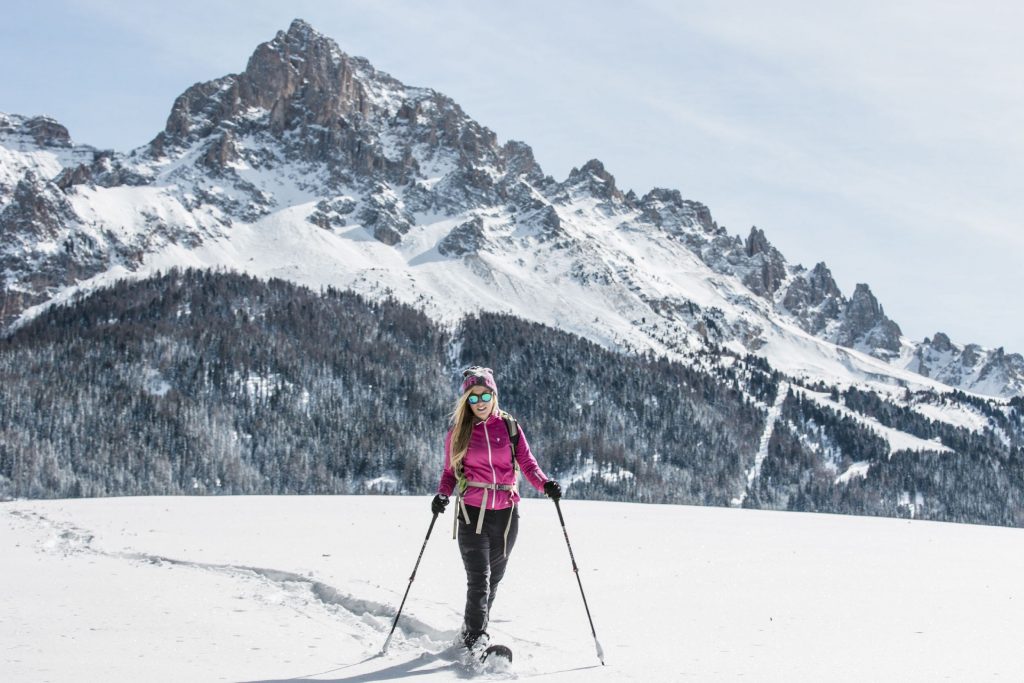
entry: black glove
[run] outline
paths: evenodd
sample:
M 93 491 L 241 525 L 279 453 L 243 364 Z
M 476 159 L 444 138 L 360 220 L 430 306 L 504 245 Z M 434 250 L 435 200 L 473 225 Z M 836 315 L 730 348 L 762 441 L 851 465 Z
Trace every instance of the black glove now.
M 435 514 L 442 514 L 449 502 L 449 497 L 442 494 L 437 494 L 433 499 L 431 505 L 431 511 Z
M 548 496 L 554 501 L 558 501 L 561 496 L 561 488 L 557 481 L 553 480 L 546 481 L 543 486 L 544 494 Z

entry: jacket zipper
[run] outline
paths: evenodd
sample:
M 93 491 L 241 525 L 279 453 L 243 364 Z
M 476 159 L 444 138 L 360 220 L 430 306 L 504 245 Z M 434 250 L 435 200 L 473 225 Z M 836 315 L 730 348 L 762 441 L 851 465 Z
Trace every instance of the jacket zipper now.
M 489 464 L 492 471 L 492 482 L 496 487 L 497 483 L 496 471 L 494 470 L 491 445 L 489 437 L 489 433 L 487 428 L 486 421 L 484 423 L 485 437 L 487 445 Z M 497 496 L 497 490 L 495 487 L 494 492 L 491 502 L 491 509 L 496 509 L 494 506 L 495 502 L 494 500 Z

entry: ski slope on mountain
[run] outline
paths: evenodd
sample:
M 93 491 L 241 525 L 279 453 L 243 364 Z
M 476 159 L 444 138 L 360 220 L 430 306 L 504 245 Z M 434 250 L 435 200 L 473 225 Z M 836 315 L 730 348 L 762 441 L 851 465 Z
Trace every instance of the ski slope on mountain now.
M 562 508 L 607 666 L 600 665 L 555 509 L 546 499 L 523 502 L 520 537 L 496 603 L 490 632 L 516 652 L 512 671 L 480 675 L 483 679 L 539 678 L 556 681 L 719 681 L 1012 680 L 1018 675 L 1024 548 L 1022 530 L 899 520 L 564 500 Z M 463 680 L 468 674 L 449 648 L 462 618 L 464 575 L 447 514 L 434 527 L 388 654 L 379 655 L 430 522 L 429 497 L 142 498 L 0 503 L 0 568 L 8 589 L 0 606 L 0 679 L 7 681 L 256 681 L 289 680 L 372 681 L 411 678 L 426 681 Z

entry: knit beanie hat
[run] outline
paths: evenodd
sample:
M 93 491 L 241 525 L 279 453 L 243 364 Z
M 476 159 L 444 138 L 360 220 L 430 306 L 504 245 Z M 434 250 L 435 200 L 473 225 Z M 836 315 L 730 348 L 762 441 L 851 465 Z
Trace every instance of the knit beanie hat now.
M 493 372 L 490 368 L 486 368 L 478 366 L 472 366 L 463 372 L 464 379 L 461 389 L 462 393 L 466 392 L 474 386 L 484 386 L 496 393 L 498 392 L 496 384 L 493 376 Z

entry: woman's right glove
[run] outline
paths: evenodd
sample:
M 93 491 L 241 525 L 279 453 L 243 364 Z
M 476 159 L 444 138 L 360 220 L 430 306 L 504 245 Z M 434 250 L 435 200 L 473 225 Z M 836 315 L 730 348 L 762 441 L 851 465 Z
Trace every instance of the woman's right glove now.
M 561 498 L 561 488 L 557 481 L 553 480 L 548 480 L 543 486 L 544 494 L 551 498 L 552 500 L 557 501 Z
M 437 494 L 433 499 L 431 505 L 431 510 L 433 514 L 442 514 L 449 502 L 449 497 L 442 494 Z

